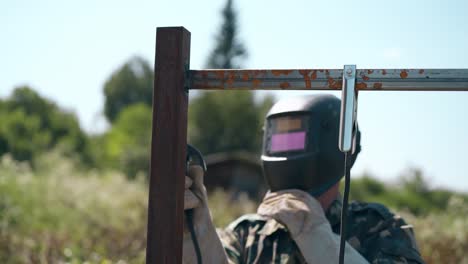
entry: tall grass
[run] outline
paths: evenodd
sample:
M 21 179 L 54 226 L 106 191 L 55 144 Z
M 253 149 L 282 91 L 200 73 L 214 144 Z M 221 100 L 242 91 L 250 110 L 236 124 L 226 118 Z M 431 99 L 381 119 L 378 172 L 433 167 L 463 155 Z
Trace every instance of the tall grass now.
M 468 204 L 460 197 L 454 196 L 450 201 L 445 211 L 440 213 L 434 213 L 424 216 L 417 217 L 408 213 L 401 213 L 405 220 L 414 226 L 419 247 L 422 255 L 427 264 L 446 263 L 453 263 L 468 264 Z
M 142 263 L 145 244 L 146 213 L 145 209 L 147 199 L 144 184 L 136 181 L 128 182 L 123 175 L 115 172 L 99 174 L 92 172 L 83 173 L 70 162 L 53 155 L 44 160 L 42 165 L 50 164 L 34 172 L 25 164 L 17 163 L 8 158 L 3 158 L 0 165 L 0 263 L 100 263 L 117 262 Z
M 27 164 L 15 162 L 6 155 L 0 160 L 0 263 L 144 263 L 146 226 L 147 187 L 143 179 L 130 181 L 121 173 L 114 171 L 86 171 L 81 169 L 68 159 L 64 159 L 55 152 L 42 157 L 33 171 Z M 468 263 L 468 203 L 456 195 L 450 198 L 445 210 L 418 216 L 404 211 L 400 212 L 408 222 L 414 225 L 419 245 L 424 258 L 429 263 Z M 256 204 L 241 196 L 237 202 L 229 201 L 229 195 L 220 190 L 210 194 L 210 206 L 216 226 L 221 227 L 243 214 L 255 212 Z

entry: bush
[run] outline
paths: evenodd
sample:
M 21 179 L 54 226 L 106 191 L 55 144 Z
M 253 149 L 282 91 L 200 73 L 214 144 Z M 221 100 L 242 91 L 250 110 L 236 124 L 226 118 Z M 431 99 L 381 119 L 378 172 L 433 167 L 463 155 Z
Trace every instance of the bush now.
M 113 172 L 108 172 L 103 175 L 98 175 L 92 172 L 79 172 L 73 163 L 50 153 L 42 162 L 56 165 L 52 167 L 42 166 L 42 171 L 32 171 L 27 164 L 14 162 L 7 156 L 3 158 L 0 167 L 0 263 L 63 263 L 67 262 L 80 263 L 87 261 L 94 263 L 103 263 L 107 260 L 116 262 L 120 260 L 131 263 L 142 263 L 144 258 L 144 250 L 146 242 L 146 196 L 145 185 L 140 181 L 128 182 L 123 175 Z
M 399 180 L 400 184 L 391 184 L 381 181 L 376 178 L 369 175 L 364 175 L 363 177 L 353 178 L 351 185 L 350 198 L 355 200 L 372 201 L 381 203 L 397 210 L 405 210 L 419 216 L 423 216 L 433 213 L 441 213 L 446 210 L 450 200 L 454 198 L 459 199 L 468 204 L 468 195 L 447 190 L 431 188 L 429 184 L 425 179 L 421 171 L 417 169 L 409 169 Z
M 42 153 L 55 148 L 60 148 L 63 154 L 70 157 L 75 156 L 79 157 L 81 162 L 87 165 L 94 165 L 89 151 L 88 138 L 86 134 L 81 129 L 77 118 L 74 113 L 70 112 L 59 107 L 55 102 L 43 97 L 31 88 L 26 86 L 15 88 L 12 94 L 4 100 L 0 100 L 0 143 L 0 156 L 6 153 L 10 153 L 15 160 L 28 161 L 34 164 L 35 159 Z
M 147 187 L 144 179 L 140 178 L 131 181 L 123 174 L 113 171 L 105 171 L 98 175 L 96 171 L 82 171 L 72 160 L 63 158 L 58 152 L 51 152 L 39 159 L 33 171 L 28 163 L 13 161 L 9 155 L 5 155 L 0 162 L 0 263 L 83 263 L 87 261 L 91 263 L 143 263 L 145 255 L 147 212 Z M 218 226 L 224 226 L 234 219 L 246 213 L 254 212 L 256 205 L 245 196 L 241 196 L 239 203 L 235 203 L 231 210 L 224 210 L 231 203 L 229 194 L 217 190 L 210 197 L 210 204 L 214 218 L 214 223 Z
M 130 178 L 135 178 L 138 173 L 148 174 L 149 169 L 150 149 L 151 143 L 152 111 L 150 107 L 142 103 L 138 103 L 129 106 L 121 111 L 117 117 L 111 129 L 103 136 L 105 164 L 109 167 L 121 170 Z
M 468 203 L 460 197 L 454 196 L 449 201 L 447 208 L 443 212 L 430 214 L 425 217 L 417 217 L 408 213 L 403 213 L 404 218 L 415 227 L 416 236 L 421 253 L 427 264 L 436 263 L 453 263 L 468 264 L 468 254 L 466 250 L 468 247 L 468 218 L 465 217 L 468 215 Z
M 123 174 L 113 171 L 104 171 L 99 174 L 95 171 L 82 171 L 72 159 L 65 158 L 59 153 L 53 152 L 41 156 L 33 170 L 27 163 L 13 161 L 10 156 L 4 156 L 0 161 L 0 263 L 143 263 L 145 257 L 147 209 L 147 187 L 143 179 L 128 180 Z M 406 220 L 414 226 L 416 235 L 423 257 L 427 263 L 468 263 L 468 255 L 465 250 L 468 246 L 468 202 L 462 195 L 451 195 L 445 208 L 439 211 L 431 210 L 422 217 L 399 209 Z M 246 213 L 255 212 L 257 204 L 248 200 L 247 196 L 241 196 L 238 201 L 231 201 L 228 193 L 218 190 L 209 195 L 209 202 L 214 222 L 217 227 L 224 227 L 234 219 Z M 360 189 L 377 197 L 389 191 L 387 185 L 382 192 L 382 185 L 370 178 L 354 181 L 354 190 Z M 368 191 L 361 186 L 372 186 Z M 436 191 L 435 198 L 441 194 Z M 377 201 L 373 199 L 364 199 L 370 201 Z

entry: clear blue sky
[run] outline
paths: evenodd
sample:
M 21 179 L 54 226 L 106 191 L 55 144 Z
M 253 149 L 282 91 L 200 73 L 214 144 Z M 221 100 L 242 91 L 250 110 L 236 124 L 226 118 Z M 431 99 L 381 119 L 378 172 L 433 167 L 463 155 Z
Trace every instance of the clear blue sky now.
M 192 34 L 191 69 L 202 68 L 213 44 L 213 38 L 220 24 L 220 10 L 225 1 L 179 1 L 112 1 L 108 0 L 56 1 L 27 1 L 18 0 L 0 2 L 0 96 L 7 96 L 16 85 L 27 84 L 61 105 L 76 112 L 87 131 L 98 131 L 102 129 L 103 83 L 115 69 L 133 55 L 139 55 L 154 63 L 155 28 L 161 26 L 185 26 Z M 250 55 L 244 66 L 248 68 L 342 68 L 344 64 L 357 64 L 358 68 L 468 68 L 468 1 L 459 0 L 435 1 L 367 1 L 293 1 L 237 0 L 235 4 L 239 12 L 240 37 L 245 42 Z M 367 170 L 380 178 L 393 181 L 407 168 L 413 166 L 422 168 L 434 186 L 446 186 L 459 190 L 468 191 L 468 171 L 464 168 L 468 146 L 468 93 L 443 92 L 362 92 L 359 98 L 359 122 L 363 135 L 363 151 L 353 171 L 355 175 Z M 282 97 L 303 93 L 274 92 Z

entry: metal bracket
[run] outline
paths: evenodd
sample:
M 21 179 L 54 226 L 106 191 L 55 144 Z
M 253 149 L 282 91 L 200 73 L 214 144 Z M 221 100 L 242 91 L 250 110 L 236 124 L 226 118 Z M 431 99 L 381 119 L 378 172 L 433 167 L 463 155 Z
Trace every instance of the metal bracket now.
M 356 79 L 356 65 L 345 65 L 343 70 L 342 93 L 340 124 L 339 145 L 339 149 L 343 152 L 354 152 L 355 148 L 355 134 L 356 128 L 357 106 L 357 90 L 355 89 Z

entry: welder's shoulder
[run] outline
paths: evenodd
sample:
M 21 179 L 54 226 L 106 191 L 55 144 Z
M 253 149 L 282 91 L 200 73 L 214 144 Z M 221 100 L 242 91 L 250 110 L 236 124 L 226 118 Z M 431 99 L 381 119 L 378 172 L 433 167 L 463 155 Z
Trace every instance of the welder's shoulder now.
M 348 216 L 349 221 L 352 225 L 353 230 L 360 235 L 372 236 L 372 235 L 381 233 L 386 230 L 392 230 L 391 235 L 394 236 L 399 236 L 402 228 L 409 226 L 401 216 L 395 214 L 388 208 L 384 205 L 379 203 L 373 203 L 354 201 L 349 206 Z
M 227 226 L 225 231 L 235 233 L 239 237 L 254 236 L 258 234 L 262 234 L 268 236 L 278 231 L 282 231 L 286 232 L 286 227 L 275 220 L 270 218 L 266 218 L 261 216 L 257 214 L 247 214 L 240 217 Z
M 366 217 L 366 221 L 373 220 L 385 220 L 390 219 L 395 216 L 385 205 L 378 203 L 366 202 L 358 201 L 354 201 L 349 204 L 349 215 L 357 217 Z
M 399 260 L 403 263 L 423 263 L 415 238 L 412 225 L 407 224 L 402 217 L 392 212 L 385 205 L 377 203 L 353 202 L 349 206 L 349 220 L 352 232 L 351 237 L 358 241 L 359 246 L 362 251 L 368 260 L 372 260 L 372 263 L 378 259 L 377 263 L 395 263 L 394 261 Z
M 250 245 L 254 242 L 256 233 L 259 229 L 263 228 L 268 220 L 256 214 L 247 214 L 240 217 L 231 223 L 224 229 L 217 229 L 218 235 L 222 243 L 226 253 L 231 263 L 243 263 L 242 254 L 246 249 Z
M 238 218 L 229 224 L 226 229 L 229 230 L 233 231 L 240 228 L 244 228 L 249 227 L 255 225 L 264 225 L 267 221 L 267 219 L 257 214 L 246 214 Z

